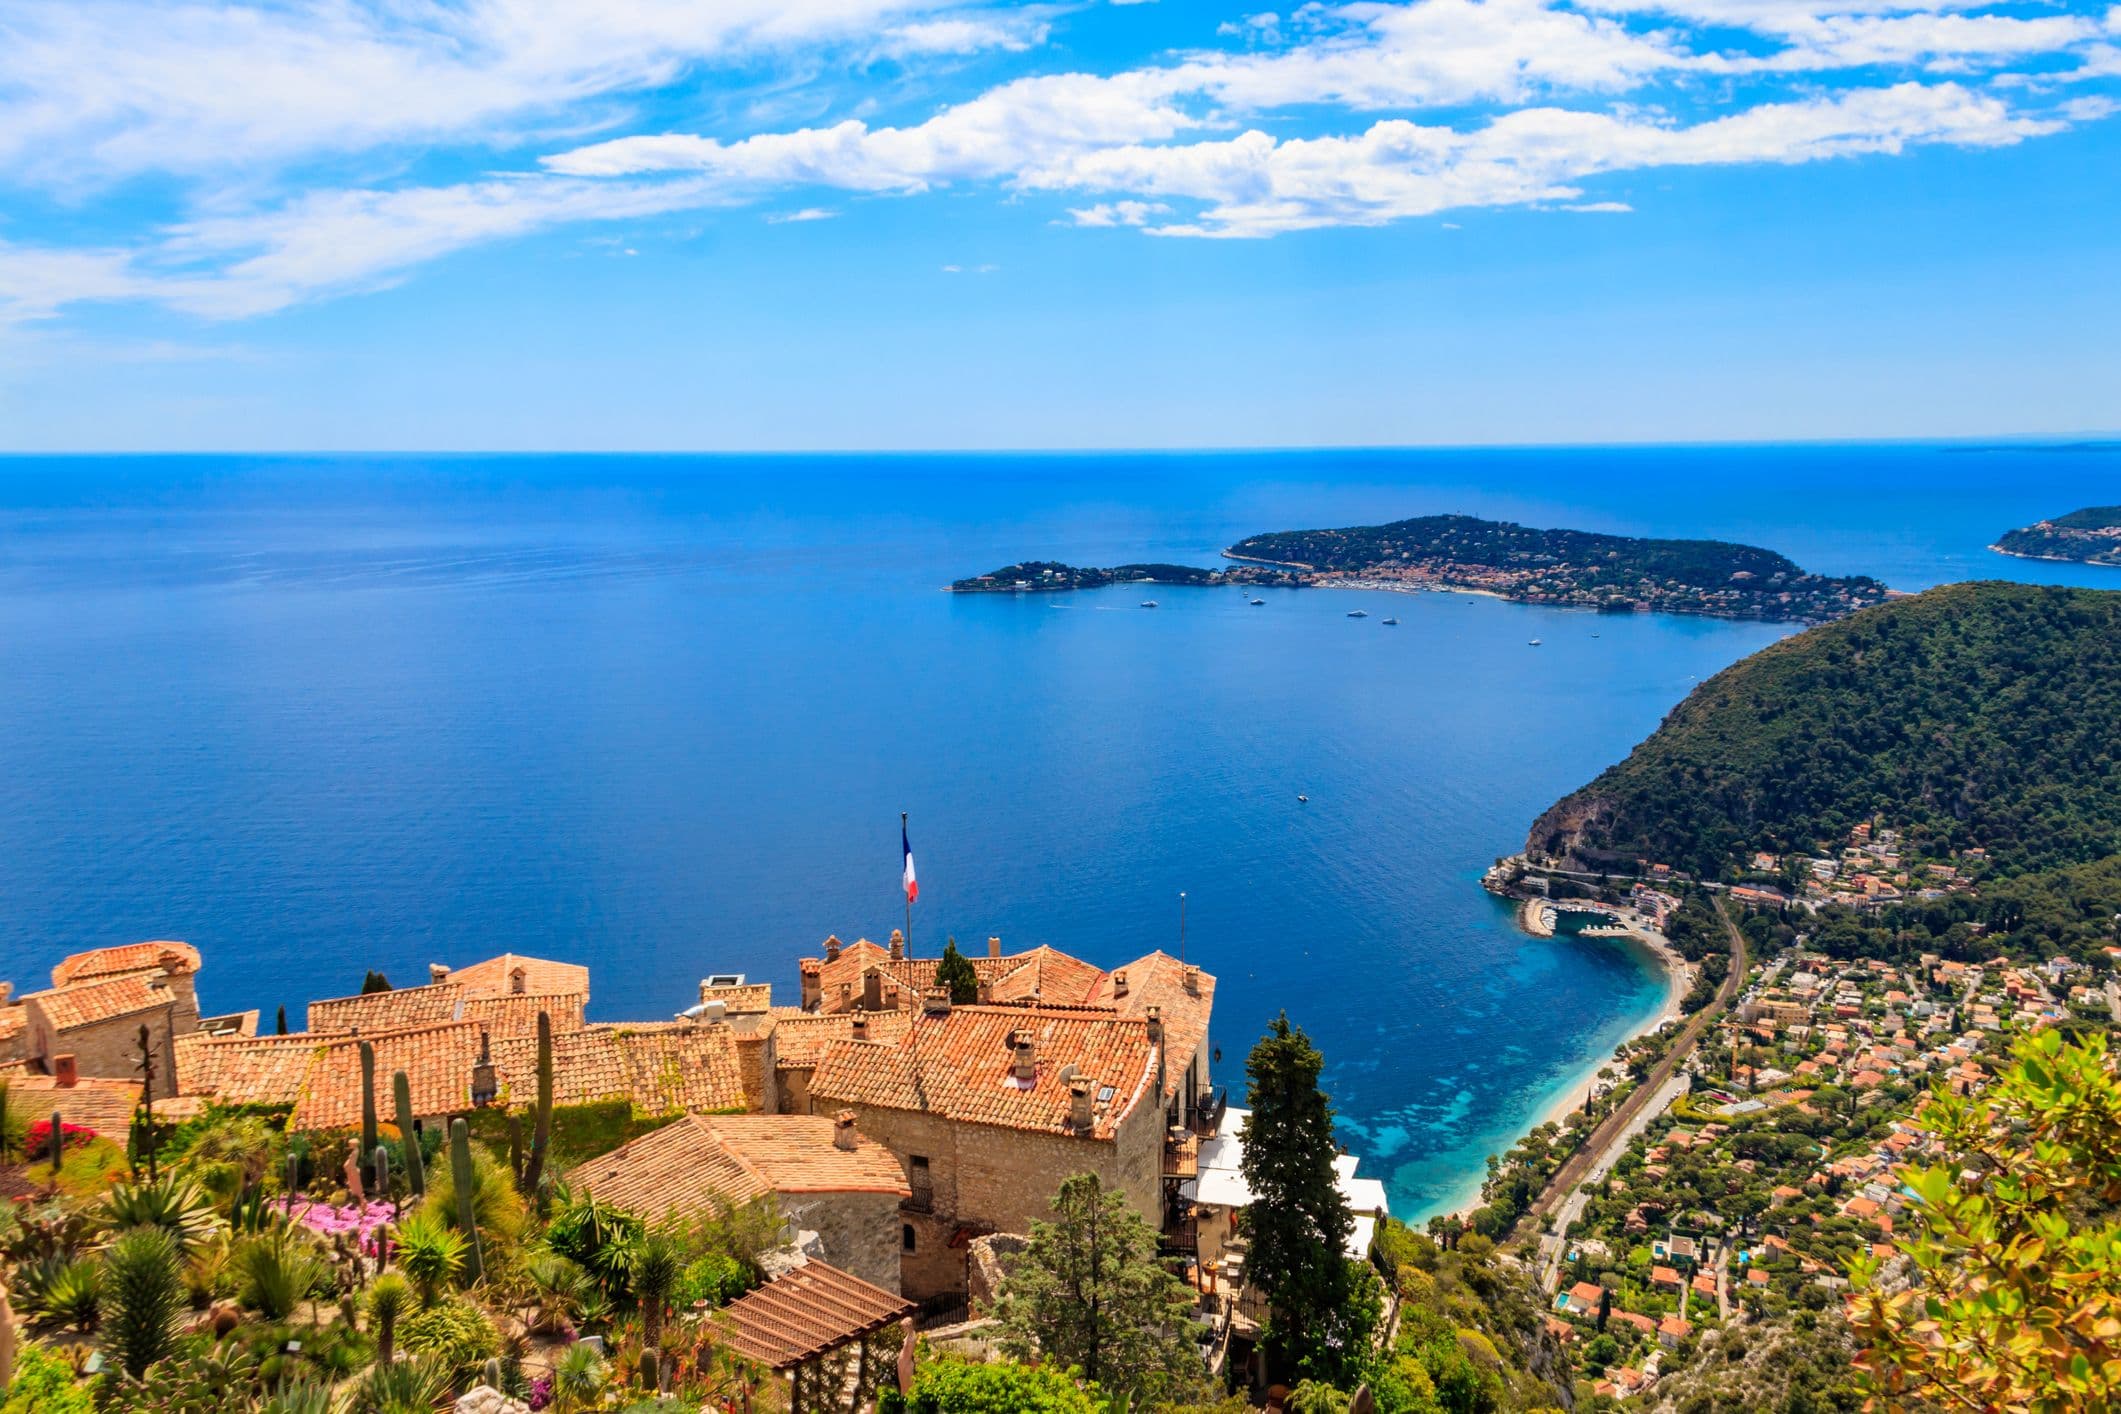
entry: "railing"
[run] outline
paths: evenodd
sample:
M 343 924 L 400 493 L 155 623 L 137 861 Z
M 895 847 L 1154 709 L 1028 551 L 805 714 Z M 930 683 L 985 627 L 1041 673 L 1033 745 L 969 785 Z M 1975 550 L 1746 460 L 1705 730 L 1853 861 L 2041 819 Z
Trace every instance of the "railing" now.
M 908 1197 L 902 1200 L 901 1207 L 904 1211 L 915 1213 L 932 1213 L 934 1209 L 932 1189 L 914 1189 Z
M 915 1317 L 916 1328 L 924 1332 L 965 1323 L 970 1317 L 970 1306 L 965 1296 L 944 1295 L 923 1301 Z

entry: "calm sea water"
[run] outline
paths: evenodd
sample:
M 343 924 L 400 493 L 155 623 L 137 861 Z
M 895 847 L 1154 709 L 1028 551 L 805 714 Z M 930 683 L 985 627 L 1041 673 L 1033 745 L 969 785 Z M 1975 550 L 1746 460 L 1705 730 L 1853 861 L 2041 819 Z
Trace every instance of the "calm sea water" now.
M 590 962 L 598 1017 L 669 1015 L 708 970 L 741 970 L 794 998 L 794 960 L 828 934 L 882 936 L 899 921 L 897 814 L 909 810 L 923 885 L 914 943 L 1051 943 L 1110 966 L 1155 947 L 1178 950 L 1178 893 L 1190 895 L 1187 954 L 1218 975 L 1219 1080 L 1240 1083 L 1245 1047 L 1282 1008 L 1324 1047 L 1345 1131 L 1409 1216 L 1453 1200 L 1555 1094 L 1656 1006 L 1658 980 L 1612 943 L 1524 938 L 1476 881 L 1546 804 L 1628 750 L 1698 680 L 1778 636 L 1773 626 L 1545 611 L 1464 596 L 1280 592 L 1156 590 L 1025 598 L 945 596 L 946 580 L 1023 557 L 1212 562 L 1217 548 L 1250 532 L 1455 510 L 1616 531 L 1720 536 L 1770 545 L 1821 571 L 1875 573 L 1902 589 L 1982 576 L 2121 586 L 2121 573 L 2008 560 L 1983 548 L 2003 528 L 2088 502 L 2121 500 L 2121 457 L 2109 450 L 1922 446 L 1235 455 L 798 458 L 20 458 L 0 461 L 0 973 L 28 988 L 67 950 L 142 937 L 184 937 L 206 950 L 205 1005 L 270 1010 L 356 989 L 368 966 L 413 983 L 426 967 L 514 949 Z

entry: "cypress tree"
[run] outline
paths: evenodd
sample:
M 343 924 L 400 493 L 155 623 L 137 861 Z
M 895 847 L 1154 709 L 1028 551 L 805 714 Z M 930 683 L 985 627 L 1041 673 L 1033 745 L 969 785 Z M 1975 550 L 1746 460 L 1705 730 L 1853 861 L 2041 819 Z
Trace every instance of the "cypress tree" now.
M 1249 1117 L 1244 1121 L 1242 1170 L 1252 1196 L 1244 1221 L 1251 1240 L 1247 1275 L 1265 1291 L 1271 1311 L 1265 1341 L 1272 1376 L 1278 1379 L 1297 1371 L 1335 1384 L 1361 1364 L 1368 1333 L 1343 1329 L 1354 1282 L 1345 1250 L 1353 1231 L 1353 1217 L 1337 1184 L 1332 1106 L 1318 1083 L 1324 1059 L 1302 1030 L 1292 1027 L 1283 1013 L 1254 1048 L 1247 1062 Z
M 971 962 L 960 953 L 953 938 L 949 938 L 935 972 L 935 985 L 949 987 L 953 1005 L 970 1005 L 978 1000 L 978 975 Z
M 277 1009 L 276 1015 L 275 1034 L 283 1036 L 289 1034 L 286 1009 L 284 1005 L 280 1005 Z

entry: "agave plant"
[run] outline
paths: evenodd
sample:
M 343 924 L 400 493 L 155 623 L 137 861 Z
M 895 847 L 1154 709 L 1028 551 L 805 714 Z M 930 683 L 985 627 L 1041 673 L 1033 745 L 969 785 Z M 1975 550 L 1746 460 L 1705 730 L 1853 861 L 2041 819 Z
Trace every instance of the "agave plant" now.
M 103 1200 L 106 1219 L 111 1227 L 121 1230 L 148 1226 L 166 1231 L 181 1248 L 189 1249 L 210 1238 L 222 1223 L 210 1197 L 194 1180 L 170 1173 L 153 1182 L 114 1184 Z
M 51 1258 L 23 1271 L 23 1283 L 31 1308 L 40 1318 L 85 1332 L 93 1330 L 99 1315 L 102 1270 L 94 1260 Z
M 284 1380 L 257 1407 L 256 1414 L 335 1414 L 336 1403 L 330 1385 L 306 1379 L 290 1377 Z
M 570 1414 L 593 1407 L 608 1381 L 608 1365 L 591 1345 L 579 1342 L 569 1346 L 558 1356 L 553 1368 L 552 1408 L 556 1414 Z
M 589 1289 L 588 1277 L 576 1263 L 557 1253 L 540 1249 L 529 1258 L 527 1272 L 535 1305 L 534 1328 L 545 1334 L 556 1331 L 566 1322 L 576 1317 L 582 1300 Z
M 308 1239 L 289 1229 L 285 1228 L 246 1239 L 234 1251 L 234 1266 L 239 1276 L 242 1303 L 271 1321 L 285 1320 L 328 1272 L 328 1266 Z
M 100 1324 L 105 1351 L 127 1374 L 137 1380 L 152 1364 L 170 1352 L 178 1322 L 187 1304 L 181 1276 L 181 1254 L 176 1240 L 161 1226 L 140 1226 L 127 1229 L 105 1251 L 100 1306 Z
M 431 1357 L 417 1357 L 373 1366 L 352 1389 L 344 1407 L 351 1414 L 429 1414 L 449 1395 L 450 1373 L 446 1363 Z

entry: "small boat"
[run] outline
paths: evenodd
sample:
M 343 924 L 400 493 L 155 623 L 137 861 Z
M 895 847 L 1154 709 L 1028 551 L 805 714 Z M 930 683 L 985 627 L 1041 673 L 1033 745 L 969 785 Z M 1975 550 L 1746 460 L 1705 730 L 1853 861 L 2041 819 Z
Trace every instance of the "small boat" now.
M 1259 606 L 1264 605 L 1266 601 L 1261 598 L 1254 598 L 1249 601 L 1251 606 Z
M 1383 625 L 1388 626 L 1398 626 L 1399 620 L 1395 617 L 1389 617 L 1382 621 Z
M 1346 616 L 1353 619 L 1367 618 L 1367 611 L 1358 609 L 1349 612 Z
M 1308 794 L 1299 793 L 1297 798 L 1300 803 L 1308 803 Z
M 1158 607 L 1157 601 L 1153 600 L 1142 601 L 1140 607 L 1146 609 L 1154 609 Z
M 1541 646 L 1541 640 L 1537 638 L 1529 640 L 1529 646 Z

